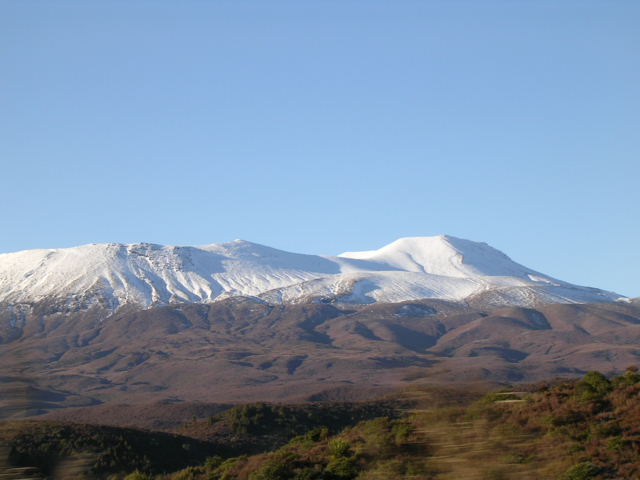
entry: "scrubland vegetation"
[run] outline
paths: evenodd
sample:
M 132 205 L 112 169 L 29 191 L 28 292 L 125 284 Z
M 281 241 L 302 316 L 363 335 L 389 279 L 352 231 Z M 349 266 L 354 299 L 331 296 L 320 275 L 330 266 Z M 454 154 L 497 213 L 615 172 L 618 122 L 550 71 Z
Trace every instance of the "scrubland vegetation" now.
M 467 404 L 420 401 L 421 389 L 415 389 L 403 397 L 404 401 L 394 403 L 285 406 L 262 404 L 240 406 L 209 419 L 191 422 L 181 428 L 181 433 L 192 437 L 96 427 L 19 422 L 5 425 L 2 432 L 11 447 L 11 460 L 18 465 L 35 465 L 46 471 L 53 458 L 88 452 L 94 455 L 91 471 L 100 478 L 119 480 L 358 480 L 394 479 L 439 480 L 467 479 L 490 480 L 519 479 L 595 480 L 640 478 L 640 375 L 634 367 L 623 374 L 609 379 L 596 371 L 577 381 L 557 381 L 528 388 L 526 392 L 507 390 L 489 393 Z M 429 398 L 426 388 L 422 393 Z

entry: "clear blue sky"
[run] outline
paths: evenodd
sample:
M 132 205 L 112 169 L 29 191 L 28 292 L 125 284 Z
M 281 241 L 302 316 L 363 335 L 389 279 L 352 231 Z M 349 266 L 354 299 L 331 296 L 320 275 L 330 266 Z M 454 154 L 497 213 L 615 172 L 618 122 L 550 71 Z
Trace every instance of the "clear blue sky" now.
M 0 175 L 1 252 L 97 242 L 215 243 L 241 238 L 291 251 L 332 254 L 347 250 L 377 248 L 401 236 L 445 233 L 490 243 L 521 263 L 568 281 L 610 289 L 631 296 L 640 295 L 640 28 L 640 4 L 637 0 L 381 1 L 326 0 L 256 1 L 130 1 L 4 1 L 0 3 Z

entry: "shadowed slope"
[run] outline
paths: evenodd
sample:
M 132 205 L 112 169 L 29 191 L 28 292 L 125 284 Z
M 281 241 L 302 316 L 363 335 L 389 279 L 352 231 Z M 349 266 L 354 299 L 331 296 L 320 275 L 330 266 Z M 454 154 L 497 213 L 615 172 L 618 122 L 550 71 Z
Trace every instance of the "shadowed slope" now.
M 304 399 L 327 392 L 343 392 L 344 398 L 362 398 L 357 390 L 376 392 L 403 384 L 473 381 L 505 382 L 538 380 L 559 375 L 577 375 L 588 370 L 619 371 L 638 361 L 640 337 L 640 309 L 630 304 L 549 305 L 535 309 L 514 307 L 481 310 L 458 304 L 434 300 L 344 308 L 322 304 L 272 305 L 254 299 L 234 298 L 212 304 L 189 304 L 119 313 L 99 323 L 75 316 L 33 318 L 41 330 L 39 334 L 25 335 L 0 346 L 3 376 L 28 381 L 33 392 L 54 392 L 36 405 L 25 398 L 5 396 L 4 415 L 31 414 L 60 407 L 105 402 L 149 403 L 168 399 L 220 403 L 230 403 L 254 400 Z

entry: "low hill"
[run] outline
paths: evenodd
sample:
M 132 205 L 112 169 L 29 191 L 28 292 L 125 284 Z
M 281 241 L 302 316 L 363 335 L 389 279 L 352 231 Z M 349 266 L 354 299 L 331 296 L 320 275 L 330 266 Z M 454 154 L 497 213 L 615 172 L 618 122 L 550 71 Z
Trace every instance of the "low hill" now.
M 208 457 L 215 455 L 228 455 L 232 453 L 224 446 L 173 434 L 103 426 L 63 422 L 37 421 L 0 422 L 0 474 L 3 468 L 32 467 L 42 476 L 56 479 L 79 478 L 105 478 L 110 474 L 123 474 L 137 469 L 157 473 L 174 471 L 189 465 L 201 463 Z
M 381 417 L 363 422 L 336 435 L 319 428 L 296 438 L 278 450 L 267 454 L 221 460 L 164 477 L 168 480 L 178 479 L 187 473 L 191 479 L 224 478 L 230 480 L 314 479 L 329 480 L 419 479 L 424 480 L 628 480 L 640 477 L 640 375 L 634 369 L 610 380 L 598 372 L 590 372 L 583 379 L 538 386 L 530 392 L 506 391 L 493 392 L 466 406 L 432 407 L 410 410 L 405 418 Z
M 347 404 L 248 404 L 230 409 L 205 420 L 188 422 L 181 429 L 183 436 L 129 429 L 44 421 L 0 421 L 0 474 L 31 473 L 32 478 L 66 479 L 71 478 L 122 480 L 350 480 L 400 479 L 431 480 L 628 480 L 640 477 L 640 373 L 632 366 L 619 376 L 608 378 L 595 370 L 576 380 L 559 380 L 483 393 L 479 390 L 456 391 L 450 388 L 413 387 L 396 392 L 381 403 Z M 208 438 L 205 442 L 191 437 Z

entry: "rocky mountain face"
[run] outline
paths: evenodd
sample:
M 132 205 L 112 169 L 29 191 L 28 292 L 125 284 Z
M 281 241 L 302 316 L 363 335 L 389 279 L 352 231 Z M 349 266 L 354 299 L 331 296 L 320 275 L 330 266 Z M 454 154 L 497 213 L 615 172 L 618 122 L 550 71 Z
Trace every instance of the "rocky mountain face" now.
M 446 236 L 403 238 L 378 250 L 327 257 L 290 253 L 242 241 L 202 247 L 165 247 L 157 245 L 88 245 L 69 249 L 26 251 L 0 256 L 0 418 L 42 413 L 64 407 L 124 401 L 136 403 L 190 401 L 234 403 L 252 400 L 359 399 L 402 385 L 457 382 L 514 382 L 577 375 L 592 369 L 617 372 L 638 361 L 640 354 L 640 306 L 611 292 L 569 284 L 524 267 L 488 245 Z
M 232 403 L 256 400 L 346 400 L 380 393 L 404 385 L 480 382 L 499 383 L 543 380 L 559 376 L 575 376 L 594 369 L 606 372 L 620 371 L 640 360 L 640 307 L 625 303 L 551 304 L 535 308 L 513 307 L 481 308 L 440 300 L 428 300 L 349 307 L 321 304 L 270 304 L 251 298 L 233 298 L 209 304 L 184 304 L 118 313 L 100 321 L 87 316 L 50 323 L 0 347 L 2 361 L 0 415 L 47 412 L 60 407 L 90 405 L 116 401 L 134 403 L 165 401 L 198 401 Z

